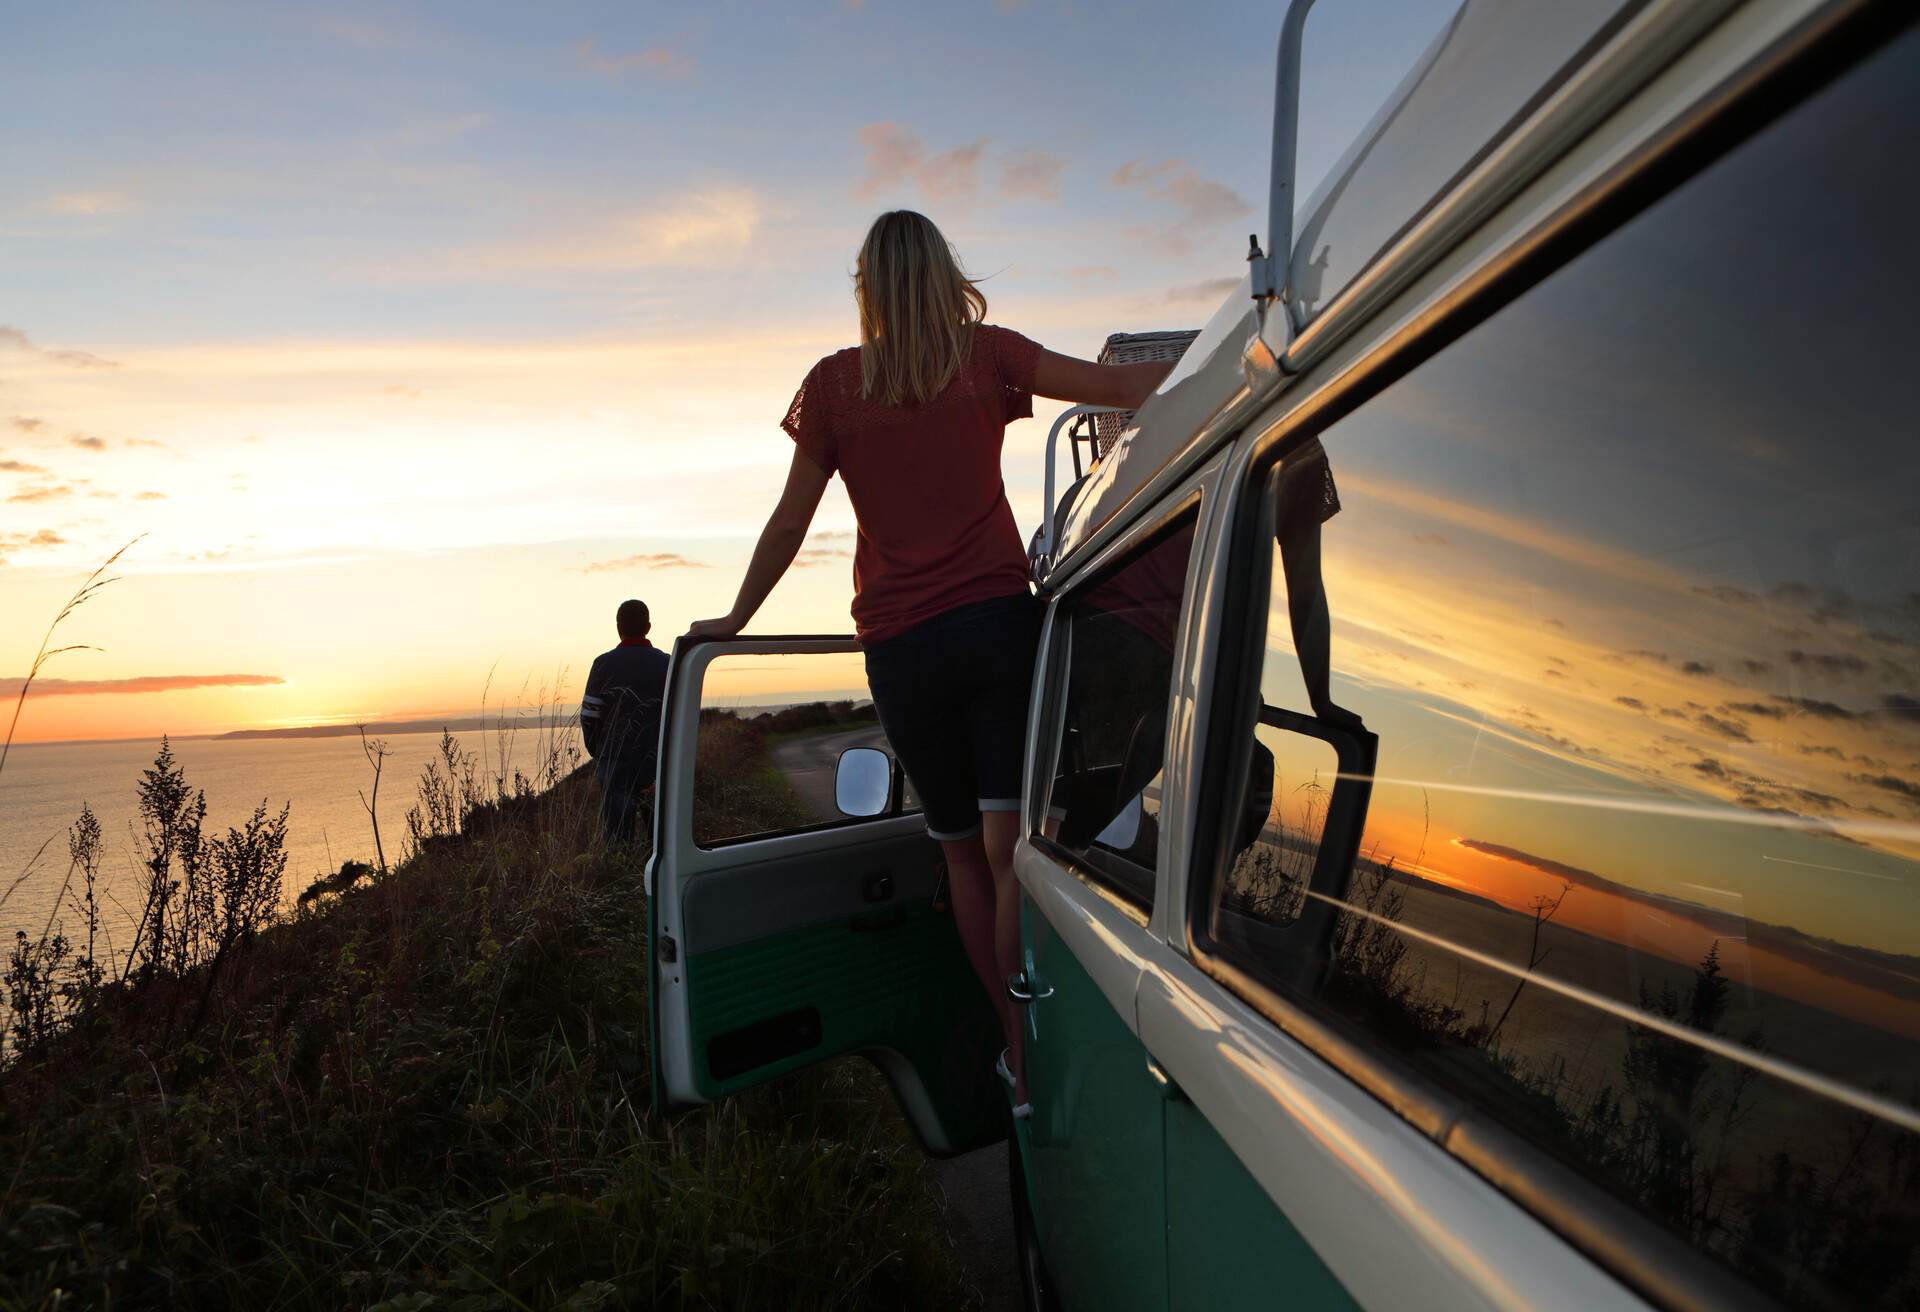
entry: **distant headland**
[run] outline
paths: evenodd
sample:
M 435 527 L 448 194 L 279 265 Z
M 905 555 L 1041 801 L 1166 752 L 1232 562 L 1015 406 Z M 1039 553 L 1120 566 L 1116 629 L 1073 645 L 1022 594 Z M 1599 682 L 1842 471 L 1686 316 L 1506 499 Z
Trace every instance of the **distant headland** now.
M 238 730 L 210 736 L 215 741 L 259 739 L 310 739 L 359 736 L 363 731 L 369 734 L 392 734 L 515 730 L 565 727 L 573 723 L 572 716 L 529 714 L 450 717 L 396 721 L 330 724 Z

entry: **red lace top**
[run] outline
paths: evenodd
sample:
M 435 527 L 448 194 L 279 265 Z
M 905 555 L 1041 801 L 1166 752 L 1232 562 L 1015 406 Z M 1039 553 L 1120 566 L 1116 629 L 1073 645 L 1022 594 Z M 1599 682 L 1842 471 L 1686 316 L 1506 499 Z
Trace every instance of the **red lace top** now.
M 1032 384 L 1040 346 L 1014 331 L 983 324 L 976 326 L 968 359 L 944 391 L 923 409 L 890 407 L 862 398 L 859 347 L 843 350 L 820 360 L 806 376 L 782 425 L 801 450 L 827 474 L 840 473 L 858 519 L 852 614 L 860 642 L 871 646 L 958 606 L 1028 591 L 1027 558 L 1004 489 L 1000 462 L 1006 423 L 1032 415 Z

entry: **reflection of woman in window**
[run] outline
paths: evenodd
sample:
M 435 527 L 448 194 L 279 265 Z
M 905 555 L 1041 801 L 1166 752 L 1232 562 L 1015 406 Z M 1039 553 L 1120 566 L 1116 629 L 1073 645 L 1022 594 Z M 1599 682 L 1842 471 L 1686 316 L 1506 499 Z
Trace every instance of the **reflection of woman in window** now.
M 1018 967 L 1017 891 L 1011 863 L 1019 825 L 1024 729 L 1040 615 L 1027 584 L 1027 557 L 1003 489 L 999 460 L 1007 422 L 1031 415 L 1031 395 L 1129 408 L 1141 405 L 1167 371 L 1165 363 L 1104 366 L 1048 352 L 1018 333 L 984 324 L 985 301 L 934 224 L 917 213 L 895 210 L 876 219 L 860 251 L 854 277 L 862 344 L 821 359 L 807 375 L 783 423 L 796 444 L 785 489 L 762 534 L 731 613 L 693 625 L 690 637 L 730 637 L 747 623 L 792 562 L 830 476 L 841 474 L 858 520 L 853 614 L 880 720 L 924 807 L 929 832 L 944 846 L 959 933 L 1007 1033 L 1018 1115 L 1027 1111 L 1018 1022 L 1005 995 L 1005 981 Z
M 1342 509 L 1325 449 L 1316 436 L 1287 462 L 1276 489 L 1276 536 L 1281 553 L 1292 634 L 1311 708 L 1317 718 L 1348 728 L 1361 727 L 1360 717 L 1330 701 L 1330 617 L 1321 568 L 1321 527 Z
M 1192 523 L 1149 546 L 1108 577 L 1085 590 L 1074 602 L 1074 648 L 1091 654 L 1090 659 L 1073 663 L 1066 729 L 1074 745 L 1073 760 L 1061 762 L 1069 776 L 1055 787 L 1054 837 L 1070 848 L 1083 849 L 1095 841 L 1124 853 L 1152 854 L 1157 843 L 1157 801 L 1148 812 L 1146 792 L 1162 770 L 1175 643 L 1194 531 Z M 1141 820 L 1137 825 L 1126 820 L 1129 810 Z

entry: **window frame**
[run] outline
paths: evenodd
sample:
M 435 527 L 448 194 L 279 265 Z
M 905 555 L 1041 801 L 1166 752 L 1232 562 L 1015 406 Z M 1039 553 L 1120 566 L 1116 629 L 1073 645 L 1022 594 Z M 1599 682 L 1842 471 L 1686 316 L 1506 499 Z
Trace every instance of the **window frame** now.
M 1032 763 L 1031 819 L 1026 827 L 1026 841 L 1053 862 L 1118 905 L 1143 926 L 1147 924 L 1168 878 L 1164 860 L 1157 855 L 1155 868 L 1142 871 L 1152 895 L 1143 899 L 1138 889 L 1077 851 L 1040 832 L 1039 826 L 1046 816 L 1058 765 L 1074 648 L 1070 610 L 1077 595 L 1115 575 L 1137 556 L 1190 523 L 1194 535 L 1185 566 L 1179 614 L 1175 624 L 1176 644 L 1172 657 L 1174 672 L 1167 689 L 1166 715 L 1170 725 L 1175 707 L 1175 689 L 1194 601 L 1196 572 L 1204 552 L 1204 488 L 1193 484 L 1162 502 L 1114 541 L 1064 587 L 1049 596 L 1045 652 L 1046 666 L 1038 693 L 1041 708 Z M 1115 863 L 1135 864 L 1116 856 Z
M 876 824 L 921 814 L 922 807 L 905 807 L 906 783 L 903 768 L 889 741 L 885 751 L 891 764 L 894 779 L 892 796 L 888 809 L 875 816 L 848 816 L 807 825 L 703 841 L 698 830 L 699 731 L 696 719 L 694 756 L 685 785 L 690 793 L 689 829 L 686 838 L 694 849 L 703 852 L 718 852 L 750 844 L 847 829 L 866 824 Z M 741 655 L 761 659 L 768 658 L 768 653 L 732 653 L 723 649 L 709 659 L 701 670 L 699 713 L 703 716 L 708 708 L 704 700 L 704 684 L 714 668 L 731 655 Z M 773 659 L 819 655 L 826 653 L 804 652 L 771 653 Z M 780 637 L 761 638 L 752 634 L 752 641 L 783 641 Z M 799 641 L 817 641 L 821 639 L 808 635 Z M 844 640 L 835 636 L 830 641 Z M 872 700 L 870 687 L 867 700 Z
M 1336 424 L 1775 122 L 1798 109 L 1920 20 L 1920 12 L 1865 0 L 1837 0 L 1779 39 L 1711 93 L 1685 108 L 1645 144 L 1415 316 L 1396 323 L 1352 360 L 1282 399 L 1277 416 L 1258 422 L 1239 436 L 1221 488 L 1221 511 L 1229 516 L 1218 553 L 1223 603 L 1205 639 L 1215 644 L 1212 707 L 1202 713 L 1203 751 L 1191 774 L 1197 802 L 1186 851 L 1186 888 L 1171 941 L 1196 967 L 1285 1035 L 1350 1080 L 1641 1296 L 1662 1307 L 1751 1306 L 1755 1285 L 1691 1246 L 1398 1055 L 1389 1046 L 1331 1013 L 1302 1003 L 1230 958 L 1211 934 L 1213 896 L 1232 835 L 1227 803 L 1250 764 L 1268 608 L 1243 604 L 1251 588 L 1269 591 L 1272 556 L 1260 539 L 1265 484 L 1275 465 Z

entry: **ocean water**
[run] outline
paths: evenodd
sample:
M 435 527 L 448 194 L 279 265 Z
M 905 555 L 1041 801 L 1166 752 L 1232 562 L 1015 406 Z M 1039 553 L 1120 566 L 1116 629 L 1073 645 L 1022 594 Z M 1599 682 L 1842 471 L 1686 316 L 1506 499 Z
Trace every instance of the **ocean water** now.
M 142 770 L 151 767 L 158 740 L 14 746 L 0 775 L 0 894 L 14 890 L 0 910 L 0 954 L 10 949 L 17 929 L 37 937 L 47 924 L 69 869 L 67 835 L 83 804 L 90 804 L 103 829 L 104 928 L 122 943 L 140 904 L 143 877 L 136 791 Z M 263 799 L 273 811 L 290 802 L 286 895 L 288 903 L 316 877 L 350 859 L 374 861 L 374 832 L 359 794 L 371 788 L 372 774 L 357 737 L 315 739 L 175 740 L 172 747 L 191 787 L 206 792 L 208 834 L 240 826 Z M 415 802 L 422 769 L 439 754 L 439 733 L 382 734 L 389 749 L 380 782 L 378 813 L 388 863 L 400 857 L 406 837 L 405 813 Z M 542 753 L 542 731 L 522 729 L 505 746 L 506 767 L 532 773 Z M 503 753 L 499 734 L 472 732 L 454 735 L 465 751 L 486 753 L 485 779 L 498 769 Z M 561 746 L 579 746 L 574 729 L 559 730 Z M 70 932 L 75 917 L 64 912 Z

